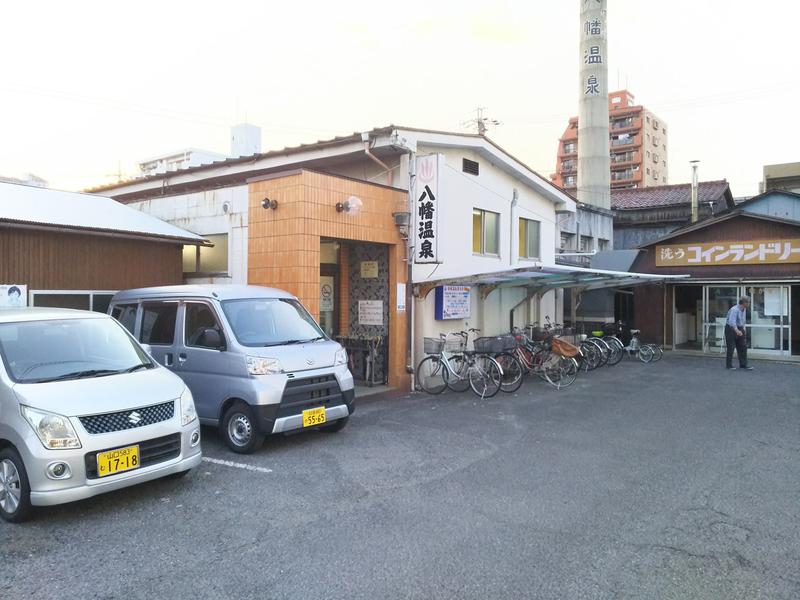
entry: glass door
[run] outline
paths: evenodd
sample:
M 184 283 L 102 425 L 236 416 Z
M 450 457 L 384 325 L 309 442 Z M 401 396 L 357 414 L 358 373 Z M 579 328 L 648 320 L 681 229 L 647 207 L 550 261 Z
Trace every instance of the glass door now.
M 741 293 L 741 287 L 734 285 L 722 285 L 718 286 L 705 286 L 703 340 L 705 352 L 722 353 L 726 352 L 725 329 L 727 314 L 730 308 L 738 303 Z
M 747 316 L 748 347 L 752 352 L 774 354 L 789 354 L 791 340 L 790 305 L 789 286 L 779 285 L 753 285 L 744 287 L 744 295 L 750 299 L 751 303 Z

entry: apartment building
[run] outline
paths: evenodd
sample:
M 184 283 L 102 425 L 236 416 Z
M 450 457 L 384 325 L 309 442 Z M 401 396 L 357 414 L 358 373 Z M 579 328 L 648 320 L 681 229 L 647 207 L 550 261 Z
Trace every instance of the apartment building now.
M 634 96 L 627 90 L 609 93 L 609 143 L 611 163 L 611 189 L 638 188 L 668 184 L 668 138 L 666 124 L 651 111 L 636 103 Z M 577 193 L 578 116 L 570 117 L 568 126 L 559 140 L 557 156 L 557 171 L 550 176 L 553 182 L 573 194 Z

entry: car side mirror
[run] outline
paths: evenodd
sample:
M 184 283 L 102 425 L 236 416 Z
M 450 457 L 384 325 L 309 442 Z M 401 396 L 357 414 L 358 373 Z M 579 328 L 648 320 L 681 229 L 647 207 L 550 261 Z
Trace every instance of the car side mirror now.
M 207 347 L 223 350 L 225 345 L 222 336 L 218 330 L 211 328 L 206 328 L 202 335 L 203 345 Z

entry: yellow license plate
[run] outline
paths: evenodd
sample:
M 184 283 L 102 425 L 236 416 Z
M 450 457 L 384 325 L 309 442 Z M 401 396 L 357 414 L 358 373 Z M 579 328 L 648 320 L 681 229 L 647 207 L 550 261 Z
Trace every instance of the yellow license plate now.
M 314 408 L 315 409 L 304 410 L 302 414 L 303 422 L 303 427 L 313 426 L 322 424 L 326 422 L 326 415 L 324 407 Z
M 139 445 L 103 452 L 97 454 L 97 472 L 99 477 L 103 477 L 138 468 L 140 466 L 139 449 Z

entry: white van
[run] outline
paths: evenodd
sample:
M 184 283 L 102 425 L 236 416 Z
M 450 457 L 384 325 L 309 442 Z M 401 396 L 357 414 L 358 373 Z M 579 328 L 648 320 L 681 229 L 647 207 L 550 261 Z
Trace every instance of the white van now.
M 192 392 L 201 423 L 218 427 L 227 445 L 235 452 L 250 453 L 259 448 L 266 435 L 310 429 L 340 431 L 354 410 L 354 385 L 344 348 L 326 335 L 295 296 L 281 290 L 255 286 L 221 285 L 185 285 L 137 289 L 120 292 L 112 299 L 109 310 L 140 342 L 147 345 L 155 359 L 181 377 Z

